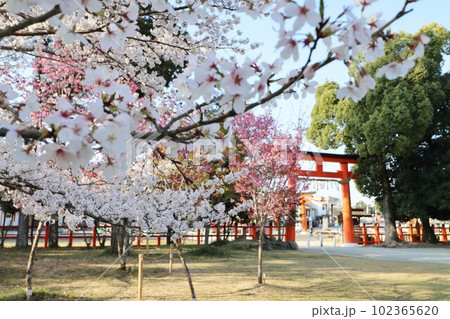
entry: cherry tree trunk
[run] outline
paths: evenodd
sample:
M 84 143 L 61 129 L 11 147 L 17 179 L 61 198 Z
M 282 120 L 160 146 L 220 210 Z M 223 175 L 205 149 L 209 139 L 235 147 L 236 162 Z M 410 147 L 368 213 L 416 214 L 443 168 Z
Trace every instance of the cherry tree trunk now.
M 59 222 L 57 214 L 55 214 L 51 216 L 51 222 L 49 228 L 49 247 L 52 248 L 57 248 L 58 246 L 58 236 L 59 226 Z
M 264 232 L 265 218 L 261 218 L 260 222 L 260 226 L 258 240 L 258 284 L 263 284 L 263 250 Z
M 171 228 L 169 227 L 168 227 L 166 239 L 166 245 L 170 245 L 172 242 L 171 238 L 173 234 L 173 232 Z
M 43 221 L 41 220 L 40 219 L 37 229 L 31 248 L 28 261 L 26 273 L 26 277 L 25 279 L 27 287 L 27 301 L 28 299 L 29 301 L 32 296 L 32 286 L 33 270 L 35 259 L 37 249 L 39 241 L 39 238 L 41 234 L 43 225 Z
M 120 227 L 115 225 L 112 225 L 111 228 L 111 249 L 113 252 L 117 252 L 118 250 L 118 234 Z
M 6 214 L 4 214 L 2 224 L 2 228 L 0 236 L 0 248 L 3 248 L 4 246 L 4 242 L 5 242 L 8 231 L 8 228 L 6 226 Z M 16 242 L 16 248 L 17 246 L 17 240 Z
M 28 226 L 29 216 L 19 212 L 19 217 L 17 234 L 16 241 L 16 248 L 27 248 L 28 246 L 28 232 L 29 228 Z
M 204 244 L 207 245 L 209 244 L 210 227 L 209 223 L 206 227 L 205 225 L 205 231 Z
M 216 222 L 216 240 L 219 241 L 220 239 L 220 222 Z
M 183 266 L 184 270 L 189 286 L 191 294 L 192 300 L 195 301 L 196 299 L 195 291 L 189 269 L 186 262 L 181 248 L 179 243 L 177 241 L 175 244 L 179 255 L 180 261 Z
M 118 247 L 118 256 L 120 259 L 120 264 L 119 268 L 122 270 L 126 269 L 127 258 L 127 254 L 129 246 L 129 238 L 128 233 L 126 227 L 122 225 L 119 229 L 118 232 L 118 241 L 117 239 Z

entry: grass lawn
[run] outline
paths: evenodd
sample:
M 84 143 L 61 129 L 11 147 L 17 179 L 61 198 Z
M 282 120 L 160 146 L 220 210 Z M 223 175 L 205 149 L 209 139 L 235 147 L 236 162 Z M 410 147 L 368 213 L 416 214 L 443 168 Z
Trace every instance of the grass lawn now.
M 194 246 L 185 247 L 186 257 L 192 276 L 198 300 L 369 300 L 368 295 L 327 255 L 292 251 L 277 251 L 273 250 L 264 252 L 264 272 L 266 276 L 266 285 L 256 285 L 257 261 L 256 249 L 247 242 L 219 247 L 215 246 L 200 249 Z M 94 285 L 90 286 L 117 257 L 105 249 L 86 250 L 78 248 L 42 249 L 38 251 L 35 265 L 34 290 L 39 300 L 75 300 L 84 292 L 83 300 L 136 300 L 137 292 L 137 253 L 144 253 L 144 300 L 190 300 L 190 292 L 183 270 L 174 251 L 174 270 L 172 276 L 168 276 L 168 248 L 163 246 L 159 248 L 151 248 L 148 255 L 145 248 L 132 249 L 128 271 L 120 271 L 116 264 L 100 279 Z M 336 256 L 334 257 L 357 282 L 376 300 L 450 300 L 450 273 L 448 265 L 380 261 Z M 24 300 L 24 278 L 28 252 L 14 249 L 2 249 L 0 253 L 0 300 Z

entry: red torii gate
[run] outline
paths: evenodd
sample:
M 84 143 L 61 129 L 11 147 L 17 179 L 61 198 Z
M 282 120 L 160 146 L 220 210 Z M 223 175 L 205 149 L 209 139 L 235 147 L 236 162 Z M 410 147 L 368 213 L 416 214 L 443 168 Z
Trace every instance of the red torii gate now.
M 348 169 L 348 164 L 356 164 L 358 156 L 356 155 L 348 155 L 313 152 L 305 152 L 302 158 L 303 161 L 312 161 L 316 163 L 315 170 L 310 170 L 296 169 L 295 173 L 299 176 L 329 178 L 340 180 L 341 186 L 342 198 L 343 226 L 344 238 L 343 243 L 347 245 L 356 245 L 352 218 L 349 180 L 358 178 Z M 286 241 L 295 241 L 295 221 L 291 220 L 286 230 Z M 303 230 L 306 231 L 306 198 L 302 197 L 299 202 L 302 208 L 301 210 Z M 333 172 L 323 171 L 323 164 L 324 162 L 340 164 L 340 170 Z M 294 181 L 290 179 L 288 188 L 295 184 Z

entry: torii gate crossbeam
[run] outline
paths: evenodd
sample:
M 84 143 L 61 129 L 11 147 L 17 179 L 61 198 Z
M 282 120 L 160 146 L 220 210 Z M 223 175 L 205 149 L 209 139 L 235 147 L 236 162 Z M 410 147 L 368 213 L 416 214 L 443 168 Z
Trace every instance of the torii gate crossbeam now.
M 310 170 L 296 169 L 295 172 L 299 177 L 315 177 L 339 179 L 341 184 L 342 203 L 343 221 L 344 245 L 348 245 L 351 246 L 356 245 L 353 224 L 351 208 L 350 187 L 349 181 L 356 178 L 348 168 L 348 164 L 356 164 L 358 156 L 356 155 L 350 155 L 310 152 L 305 152 L 302 158 L 303 161 L 313 161 L 317 164 L 315 170 Z M 333 172 L 327 172 L 323 170 L 323 163 L 340 163 L 340 170 Z M 306 225 L 306 217 L 305 200 L 301 200 L 300 203 L 302 206 L 302 220 L 303 230 L 307 232 Z M 294 232 L 294 236 L 293 240 L 295 240 L 295 229 Z

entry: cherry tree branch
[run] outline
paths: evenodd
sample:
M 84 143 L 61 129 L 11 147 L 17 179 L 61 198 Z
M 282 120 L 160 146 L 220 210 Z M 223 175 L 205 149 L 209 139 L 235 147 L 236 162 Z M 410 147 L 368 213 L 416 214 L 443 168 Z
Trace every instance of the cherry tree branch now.
M 23 21 L 15 25 L 5 29 L 1 30 L 0 31 L 0 39 L 5 37 L 8 36 L 15 35 L 16 31 L 22 30 L 30 26 L 35 24 L 44 22 L 56 15 L 62 13 L 61 9 L 59 5 L 56 5 L 54 8 L 46 13 L 39 16 L 30 18 Z

